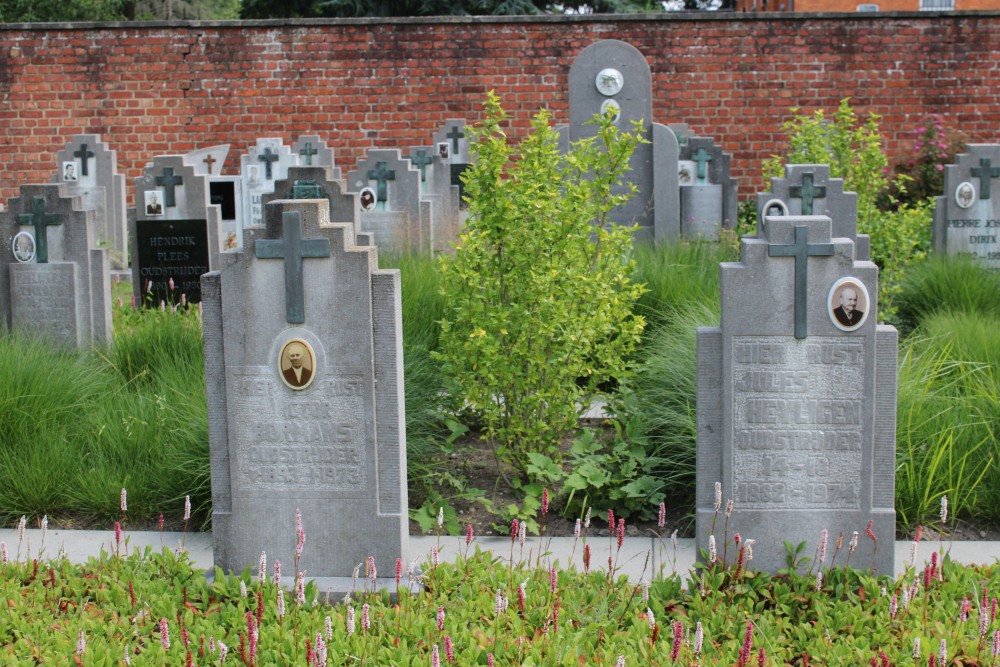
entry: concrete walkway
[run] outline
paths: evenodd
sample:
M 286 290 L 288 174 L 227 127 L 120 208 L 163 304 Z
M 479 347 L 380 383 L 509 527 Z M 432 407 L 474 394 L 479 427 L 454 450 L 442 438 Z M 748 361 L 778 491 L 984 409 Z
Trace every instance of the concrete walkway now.
M 114 532 L 108 531 L 48 530 L 43 544 L 40 530 L 28 529 L 20 549 L 17 530 L 0 530 L 0 542 L 5 543 L 10 559 L 31 557 L 54 558 L 63 552 L 72 562 L 84 562 L 88 559 L 113 550 Z M 645 537 L 627 537 L 616 557 L 615 570 L 635 581 L 648 580 L 653 575 L 690 572 L 695 560 L 695 539 L 678 539 L 676 557 L 669 541 Z M 128 551 L 143 550 L 148 546 L 157 552 L 165 547 L 175 550 L 182 546 L 187 550 L 196 567 L 207 570 L 213 567 L 212 533 L 146 532 L 128 532 Z M 542 549 L 541 562 L 547 566 L 557 564 L 561 569 L 571 566 L 582 571 L 583 545 L 568 537 L 539 539 L 535 537 L 527 540 L 523 551 L 515 544 L 513 555 L 514 563 L 522 562 L 535 563 Z M 411 536 L 404 563 L 419 557 L 421 562 L 429 560 L 432 548 L 439 546 L 442 560 L 452 560 L 466 551 L 465 537 Z M 956 541 L 943 544 L 953 560 L 969 564 L 991 564 L 1000 558 L 1000 542 L 978 541 Z M 609 554 L 614 557 L 613 545 L 608 537 L 589 537 L 592 570 L 607 570 Z M 476 537 L 472 544 L 506 562 L 511 558 L 511 543 L 508 537 Z M 941 545 L 938 541 L 924 540 L 918 548 L 917 562 L 921 567 Z M 896 542 L 896 571 L 901 573 L 910 556 L 911 542 Z

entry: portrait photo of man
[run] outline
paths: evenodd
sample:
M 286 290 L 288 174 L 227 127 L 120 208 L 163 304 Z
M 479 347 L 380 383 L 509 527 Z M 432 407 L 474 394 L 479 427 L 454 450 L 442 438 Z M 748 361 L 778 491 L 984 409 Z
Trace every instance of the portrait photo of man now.
M 306 388 L 312 382 L 314 367 L 314 356 L 311 348 L 306 342 L 299 339 L 294 339 L 285 344 L 279 356 L 279 364 L 283 380 L 291 389 L 300 390 Z
M 63 181 L 77 181 L 76 168 L 75 162 L 64 162 Z
M 373 210 L 376 205 L 376 199 L 375 192 L 370 188 L 364 188 L 360 193 L 360 205 L 362 210 L 367 212 Z
M 149 216 L 163 215 L 162 205 L 159 200 L 158 192 L 154 190 L 145 191 L 145 207 L 146 215 Z
M 973 185 L 969 182 L 962 182 L 956 189 L 955 196 L 955 200 L 958 206 L 964 209 L 966 208 L 970 208 L 974 202 L 975 196 L 975 191 Z
M 867 308 L 867 293 L 858 282 L 844 281 L 840 286 L 835 288 L 831 305 L 836 304 L 831 311 L 834 320 L 844 328 L 852 329 L 858 327 L 865 320 L 865 308 Z

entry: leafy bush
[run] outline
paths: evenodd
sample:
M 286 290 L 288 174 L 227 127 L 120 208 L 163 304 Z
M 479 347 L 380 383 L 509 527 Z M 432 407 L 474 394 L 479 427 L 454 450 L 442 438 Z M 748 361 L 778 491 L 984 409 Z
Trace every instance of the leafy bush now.
M 991 271 L 973 260 L 957 257 L 935 256 L 908 268 L 900 286 L 897 298 L 899 323 L 907 330 L 915 329 L 925 318 L 944 310 L 977 313 L 1000 317 L 1000 272 Z
M 964 150 L 967 138 L 961 133 L 947 131 L 944 125 L 944 118 L 939 114 L 931 114 L 922 125 L 914 131 L 914 142 L 912 147 L 894 167 L 895 176 L 892 196 L 896 201 L 906 204 L 916 204 L 942 194 L 944 165 L 953 163 L 956 155 Z
M 632 134 L 620 133 L 607 117 L 599 119 L 598 137 L 575 144 L 567 154 L 562 154 L 548 112 L 540 112 L 532 122 L 533 130 L 516 148 L 508 143 L 501 126 L 505 116 L 497 97 L 491 94 L 485 104 L 486 121 L 470 131 L 476 160 L 463 175 L 471 215 L 453 257 L 445 257 L 440 265 L 446 310 L 441 329 L 439 358 L 455 384 L 454 398 L 480 418 L 498 456 L 525 472 L 526 453 L 536 451 L 556 456 L 563 435 L 576 428 L 579 414 L 602 384 L 628 377 L 627 360 L 643 327 L 642 318 L 632 315 L 632 305 L 643 289 L 630 281 L 632 229 L 607 224 L 609 212 L 630 196 L 615 194 L 637 140 Z

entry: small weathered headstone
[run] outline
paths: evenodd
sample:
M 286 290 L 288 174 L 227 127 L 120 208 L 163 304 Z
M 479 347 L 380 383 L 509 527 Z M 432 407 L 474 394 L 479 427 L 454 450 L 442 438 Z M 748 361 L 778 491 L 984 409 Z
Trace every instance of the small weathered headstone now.
M 435 153 L 432 148 L 415 146 L 408 149 L 407 156 L 410 161 L 421 173 L 421 198 L 430 202 L 429 248 L 431 253 L 448 252 L 457 240 L 468 214 L 462 206 L 460 188 L 452 184 L 450 176 L 450 166 Z
M 93 344 L 110 345 L 112 337 L 109 247 L 97 247 L 96 234 L 99 225 L 94 209 L 84 208 L 84 198 L 70 194 L 72 188 L 61 184 L 21 186 L 20 197 L 10 200 L 10 209 L 1 216 L 5 247 L 0 254 L 0 306 L 6 327 L 48 339 L 57 344 L 83 349 Z
M 754 540 L 752 568 L 774 572 L 786 566 L 786 544 L 808 543 L 811 556 L 822 530 L 827 529 L 831 545 L 841 533 L 847 546 L 855 530 L 862 536 L 851 565 L 872 568 L 875 544 L 864 535 L 869 521 L 879 541 L 874 565 L 880 574 L 893 574 L 895 525 L 894 500 L 897 333 L 893 327 L 877 324 L 877 267 L 869 261 L 855 260 L 853 240 L 832 235 L 828 216 L 765 216 L 761 237 L 743 236 L 741 262 L 721 264 L 720 276 L 722 310 L 720 327 L 698 330 L 697 441 L 697 536 L 699 549 L 706 549 L 713 533 L 722 555 L 724 531 Z M 732 516 L 724 517 L 724 503 L 733 500 Z M 721 484 L 721 498 L 716 497 L 715 484 Z
M 721 229 L 735 227 L 738 218 L 737 201 L 737 181 L 730 176 L 730 157 L 712 139 L 703 137 L 690 137 L 679 149 L 679 164 L 681 233 L 683 237 L 694 239 L 717 240 Z
M 240 229 L 246 226 L 263 224 L 263 213 L 262 196 L 274 192 L 274 182 L 286 179 L 288 167 L 299 165 L 299 155 L 292 153 L 290 148 L 284 145 L 280 138 L 262 138 L 257 140 L 256 145 L 250 148 L 248 153 L 241 157 L 241 173 L 243 181 L 244 203 L 244 219 Z M 242 232 L 238 231 L 237 235 L 241 236 Z
M 272 201 L 284 199 L 326 199 L 329 205 L 328 220 L 332 223 L 350 223 L 355 226 L 360 214 L 359 199 L 356 194 L 346 192 L 346 184 L 334 177 L 335 169 L 329 166 L 321 167 L 310 167 L 300 166 L 288 168 L 287 179 L 276 182 L 274 193 L 263 195 L 262 201 L 265 207 Z M 356 241 L 357 245 L 364 246 L 374 244 L 369 234 L 362 233 Z
M 340 180 L 342 177 L 340 168 L 335 165 L 334 153 L 327 143 L 317 135 L 301 136 L 293 145 L 291 149 L 293 156 L 297 156 L 299 167 L 330 167 L 333 180 Z
M 426 250 L 430 248 L 431 203 L 421 197 L 420 171 L 408 160 L 403 159 L 398 149 L 373 149 L 347 176 L 347 190 L 360 195 L 361 210 L 357 225 L 359 233 L 371 233 L 376 246 L 385 250 Z
M 200 302 L 200 276 L 217 267 L 220 250 L 220 207 L 211 204 L 208 174 L 196 170 L 182 155 L 156 156 L 136 182 L 136 213 L 135 228 L 131 232 L 133 264 L 133 292 L 137 304 L 157 306 L 162 302 L 173 304 L 183 301 L 194 303 Z
M 991 269 L 1000 269 L 1000 144 L 972 144 L 966 147 L 966 152 L 958 155 L 955 164 L 947 165 L 944 172 L 944 195 L 936 198 L 933 233 L 933 246 L 936 253 L 972 258 Z
M 82 197 L 82 207 L 95 210 L 97 228 L 95 230 L 97 245 L 109 247 L 112 266 L 119 269 L 127 268 L 129 260 L 128 254 L 125 176 L 117 172 L 117 152 L 109 149 L 98 134 L 75 135 L 57 155 L 57 173 L 53 181 L 67 185 L 67 195 Z
M 766 215 L 774 215 L 773 206 L 783 206 L 784 215 L 827 215 L 833 222 L 833 237 L 850 238 L 855 241 L 856 260 L 866 260 L 870 258 L 870 237 L 857 234 L 858 201 L 856 192 L 844 191 L 844 181 L 840 178 L 831 178 L 829 165 L 785 165 L 785 176 L 781 178 L 771 178 L 771 191 L 757 194 L 758 226 L 762 227 L 761 222 Z
M 242 249 L 223 254 L 221 270 L 202 277 L 215 563 L 227 571 L 239 572 L 257 563 L 261 552 L 290 566 L 295 560 L 297 510 L 307 539 L 298 566 L 328 594 L 352 591 L 354 567 L 372 557 L 382 578 L 392 577 L 396 558 L 405 555 L 408 535 L 400 286 L 398 270 L 378 270 L 376 248 L 355 246 L 352 223 L 329 224 L 324 200 L 275 200 L 266 205 L 266 227 L 247 227 Z
M 471 161 L 470 151 L 471 143 L 467 130 L 467 124 L 465 119 L 448 119 L 438 131 L 434 133 L 432 139 L 437 156 L 448 166 L 451 184 L 459 188 L 460 199 L 464 192 L 464 184 L 461 179 L 461 175 Z

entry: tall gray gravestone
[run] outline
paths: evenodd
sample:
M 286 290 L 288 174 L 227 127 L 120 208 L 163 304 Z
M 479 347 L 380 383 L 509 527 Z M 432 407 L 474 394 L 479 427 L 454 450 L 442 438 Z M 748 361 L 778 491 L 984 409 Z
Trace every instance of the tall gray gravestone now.
M 6 246 L 0 254 L 0 306 L 6 326 L 12 330 L 27 332 L 62 345 L 83 349 L 93 344 L 106 347 L 112 343 L 111 295 L 109 247 L 97 247 L 97 229 L 101 227 L 94 209 L 85 209 L 83 197 L 70 195 L 71 188 L 60 184 L 20 186 L 20 197 L 11 199 L 9 209 L 0 217 Z
M 289 167 L 287 179 L 275 182 L 275 193 L 263 195 L 262 200 L 265 207 L 272 201 L 287 199 L 325 199 L 328 204 L 328 220 L 332 223 L 350 223 L 355 226 L 360 214 L 359 198 L 356 193 L 346 193 L 346 185 L 341 181 L 334 178 L 335 170 L 332 166 Z M 360 246 L 374 245 L 370 234 L 362 233 L 357 235 L 356 244 Z
M 430 202 L 429 247 L 431 254 L 450 251 L 454 242 L 456 242 L 467 217 L 467 210 L 463 210 L 461 203 L 461 189 L 452 183 L 449 164 L 436 153 L 432 147 L 415 146 L 408 149 L 407 157 L 413 166 L 420 171 L 421 191 L 421 199 Z
M 879 540 L 876 567 L 880 575 L 893 573 L 895 528 L 894 495 L 897 332 L 893 327 L 877 324 L 877 268 L 872 262 L 856 260 L 852 239 L 832 236 L 832 221 L 826 216 L 765 217 L 762 236 L 741 239 L 741 262 L 720 265 L 721 326 L 698 329 L 696 533 L 699 547 L 706 550 L 716 514 L 714 484 L 720 482 L 724 499 L 735 501 L 727 532 L 756 540 L 752 567 L 773 572 L 786 566 L 784 543 L 808 542 L 810 555 L 823 529 L 829 530 L 831 544 L 842 532 L 846 546 L 855 530 L 861 535 L 853 566 L 872 567 L 874 543 L 864 536 L 869 519 Z M 721 555 L 723 517 L 714 525 Z
M 737 181 L 730 176 L 730 157 L 712 139 L 704 137 L 690 137 L 679 149 L 678 173 L 680 182 L 680 203 L 681 235 L 686 238 L 705 240 L 717 240 L 721 230 L 734 228 L 738 220 L 737 197 Z
M 195 303 L 200 301 L 200 276 L 218 267 L 220 248 L 220 206 L 210 204 L 209 176 L 188 163 L 183 155 L 156 156 L 136 182 L 136 214 L 135 227 L 130 234 L 133 262 L 133 292 L 137 304 L 156 306 L 162 302 L 175 304 L 184 301 Z
M 461 179 L 461 175 L 471 161 L 470 147 L 471 143 L 465 119 L 449 119 L 432 136 L 435 152 L 442 162 L 448 166 L 450 184 L 459 188 L 459 199 L 464 195 L 464 184 Z
M 300 510 L 307 539 L 299 567 L 327 593 L 351 591 L 353 569 L 372 555 L 378 572 L 390 577 L 397 557 L 404 556 L 408 534 L 400 283 L 398 270 L 378 270 L 376 248 L 354 246 L 354 229 L 350 223 L 329 224 L 325 200 L 277 200 L 266 205 L 266 227 L 246 228 L 243 249 L 223 254 L 221 270 L 202 277 L 205 353 L 213 506 L 214 561 L 225 570 L 237 572 L 257 563 L 260 552 L 289 565 L 294 562 L 296 510 Z
M 599 114 L 610 111 L 616 118 L 615 123 L 620 130 L 632 132 L 634 120 L 641 123 L 640 135 L 648 141 L 635 147 L 625 179 L 637 187 L 637 193 L 628 202 L 611 212 L 611 220 L 618 225 L 640 225 L 635 238 L 642 240 L 676 240 L 680 235 L 677 164 L 679 150 L 676 136 L 665 127 L 653 122 L 651 75 L 647 61 L 635 47 L 619 40 L 601 40 L 585 48 L 574 61 L 569 72 L 569 123 L 561 128 L 563 150 L 578 141 L 596 136 L 598 128 L 591 121 Z M 618 188 L 617 193 L 625 192 L 625 184 Z
M 292 156 L 297 156 L 298 166 L 307 167 L 329 167 L 333 180 L 341 180 L 342 176 L 340 168 L 336 166 L 333 151 L 324 140 L 317 135 L 301 136 L 293 145 L 291 149 Z
M 845 192 L 843 179 L 830 177 L 829 165 L 785 165 L 785 176 L 781 178 L 771 178 L 771 191 L 757 194 L 758 227 L 762 228 L 761 222 L 766 215 L 827 215 L 833 222 L 832 236 L 850 238 L 855 241 L 856 258 L 860 260 L 870 259 L 870 239 L 868 235 L 857 234 L 858 201 L 857 194 L 849 191 Z
M 971 258 L 992 269 L 1000 269 L 1000 144 L 970 144 L 965 152 L 956 156 L 956 163 L 945 167 L 944 176 L 944 195 L 936 198 L 933 232 L 933 248 L 937 253 Z
M 239 226 L 237 236 L 242 238 L 242 229 L 247 226 L 258 226 L 263 224 L 263 209 L 262 196 L 274 192 L 275 182 L 285 179 L 289 167 L 298 165 L 298 155 L 292 153 L 290 148 L 284 145 L 280 138 L 262 138 L 257 140 L 256 145 L 250 148 L 247 154 L 241 156 L 241 172 L 244 197 L 244 217 Z
M 184 163 L 193 167 L 195 175 L 207 177 L 210 203 L 219 206 L 219 237 L 222 250 L 232 249 L 239 245 L 239 222 L 242 218 L 243 204 L 242 179 L 238 176 L 227 176 L 222 173 L 230 148 L 230 144 L 222 144 L 192 151 L 184 155 Z
M 430 249 L 431 202 L 421 198 L 421 172 L 408 160 L 403 159 L 398 149 L 374 149 L 346 176 L 348 192 L 358 193 L 360 200 L 360 213 L 357 226 L 358 232 L 372 234 L 376 246 L 386 250 L 406 251 L 410 250 L 425 251 Z
M 128 267 L 128 250 L 125 176 L 118 173 L 116 151 L 110 150 L 97 134 L 85 134 L 75 136 L 57 155 L 57 173 L 53 181 L 67 186 L 67 195 L 81 197 L 83 209 L 94 209 L 96 225 L 95 232 L 97 245 L 109 247 L 112 266 L 118 270 Z

